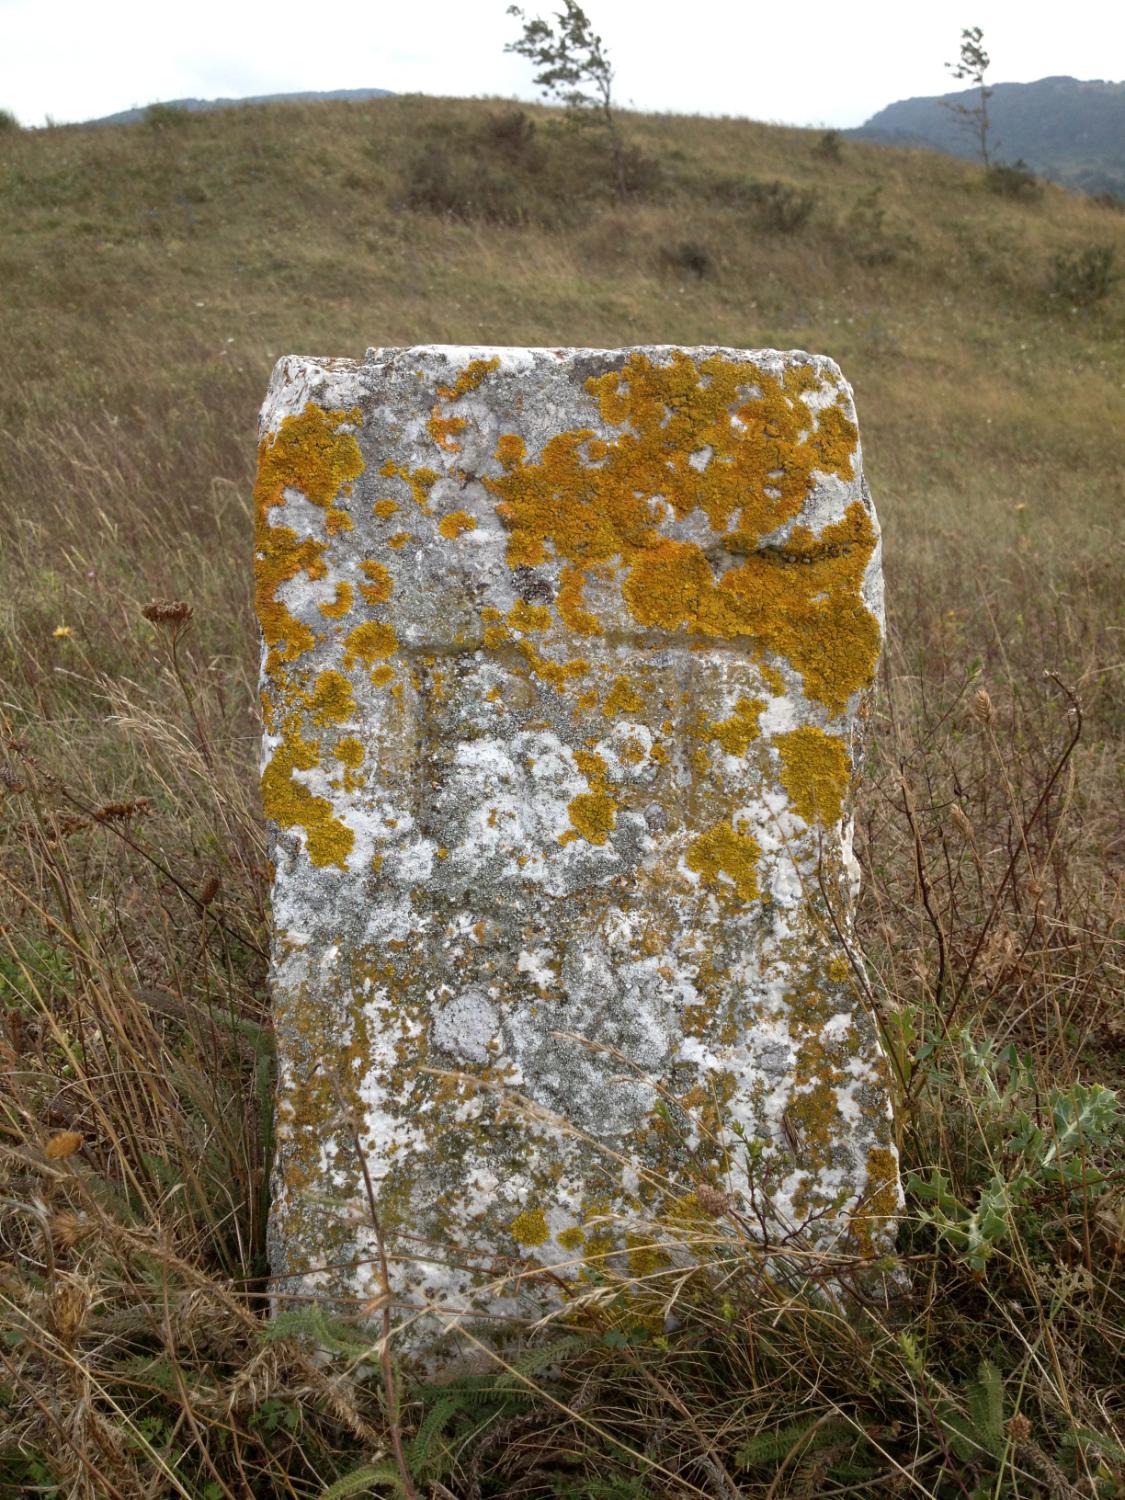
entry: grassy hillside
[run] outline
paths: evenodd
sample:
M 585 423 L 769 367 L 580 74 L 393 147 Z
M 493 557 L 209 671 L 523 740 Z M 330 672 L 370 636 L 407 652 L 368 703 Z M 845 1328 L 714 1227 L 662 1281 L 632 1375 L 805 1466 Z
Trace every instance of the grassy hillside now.
M 130 127 L 0 131 L 0 489 L 4 519 L 0 564 L 0 1134 L 0 1494 L 572 1496 L 587 1500 L 823 1494 L 1023 1497 L 1121 1494 L 1125 1227 L 1120 1110 L 1099 1089 L 1121 1083 L 1121 432 L 1125 393 L 1125 217 L 1049 185 L 1035 198 L 997 195 L 970 164 L 737 121 L 628 116 L 631 195 L 618 202 L 598 134 L 498 103 L 400 99 L 188 115 Z M 631 1282 L 607 1266 L 577 1331 L 546 1354 L 541 1333 L 512 1348 L 519 1372 L 426 1392 L 377 1359 L 356 1328 L 305 1316 L 263 1326 L 272 1060 L 264 966 L 267 870 L 257 803 L 256 639 L 249 604 L 254 419 L 273 360 L 287 352 L 361 356 L 366 345 L 422 342 L 613 345 L 648 342 L 797 346 L 834 355 L 855 387 L 868 472 L 885 531 L 890 637 L 856 823 L 866 878 L 860 933 L 870 993 L 896 1064 L 899 1139 L 910 1190 L 895 1304 L 844 1314 L 809 1292 L 830 1270 L 811 1264 L 797 1284 L 777 1279 L 734 1211 L 718 1202 L 688 1232 L 701 1267 L 674 1287 L 659 1270 Z

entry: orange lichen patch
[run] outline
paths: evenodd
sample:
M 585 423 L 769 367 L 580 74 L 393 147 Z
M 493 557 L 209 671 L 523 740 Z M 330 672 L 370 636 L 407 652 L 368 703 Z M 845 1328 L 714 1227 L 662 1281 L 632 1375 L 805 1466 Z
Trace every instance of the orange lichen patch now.
M 568 811 L 572 825 L 559 839 L 565 845 L 579 835 L 591 844 L 604 845 L 616 825 L 617 804 L 607 789 L 607 765 L 601 756 L 587 751 L 575 751 L 575 759 L 591 790 L 577 796 L 569 803 Z
M 558 691 L 562 691 L 568 681 L 577 676 L 584 675 L 589 669 L 589 661 L 580 658 L 563 663 L 554 662 L 537 651 L 532 642 L 522 639 L 517 644 L 519 650 L 524 656 L 535 675 L 552 686 Z M 489 632 L 485 631 L 485 643 L 489 644 Z
M 391 656 L 396 649 L 397 639 L 393 626 L 380 622 L 369 621 L 355 627 L 345 638 L 344 666 L 349 669 L 359 662 L 368 667 L 378 660 Z
M 705 728 L 703 735 L 704 739 L 717 742 L 727 754 L 734 756 L 744 755 L 752 741 L 759 736 L 758 717 L 766 706 L 763 700 L 739 698 L 736 703 L 734 713 L 730 718 L 713 722 Z
M 312 630 L 294 617 L 276 595 L 281 586 L 303 572 L 311 581 L 325 576 L 324 544 L 311 536 L 299 540 L 292 528 L 272 526 L 269 511 L 284 504 L 286 490 L 297 490 L 311 503 L 327 511 L 342 491 L 346 492 L 363 471 L 363 461 L 354 434 L 340 431 L 342 423 L 359 421 L 360 412 L 325 411 L 311 402 L 301 413 L 285 417 L 276 434 L 263 438 L 258 451 L 258 469 L 254 490 L 256 513 L 255 593 L 259 623 L 268 649 L 267 666 L 272 669 L 281 663 L 294 660 L 316 644 Z
M 621 588 L 631 615 L 644 626 L 727 639 L 747 637 L 788 657 L 803 674 L 809 694 L 840 710 L 852 691 L 870 682 L 878 647 L 878 624 L 861 603 L 860 582 L 876 538 L 863 506 L 855 501 L 846 518 L 817 536 L 799 527 L 784 545 L 759 551 L 763 537 L 797 515 L 820 470 L 850 480 L 857 435 L 841 392 L 836 404 L 814 410 L 806 399 L 822 378 L 812 366 L 795 366 L 776 377 L 751 363 L 712 355 L 698 365 L 679 352 L 669 365 L 653 365 L 644 355 L 632 355 L 624 368 L 587 382 L 606 421 L 625 430 L 608 443 L 586 428 L 560 433 L 546 443 L 537 462 L 527 463 L 525 442 L 514 433 L 501 436 L 495 452 L 504 474 L 485 481 L 497 498 L 497 511 L 509 529 L 508 560 L 511 566 L 537 566 L 554 556 L 580 571 L 620 559 L 627 569 Z M 746 555 L 746 561 L 717 575 L 702 547 L 662 535 L 658 526 L 668 507 L 679 520 L 701 509 L 729 552 Z
M 604 846 L 616 823 L 616 803 L 609 794 L 602 792 L 577 795 L 569 804 L 568 811 L 574 830 L 589 843 Z M 560 841 L 568 841 L 566 833 Z
M 635 736 L 630 736 L 622 742 L 617 751 L 619 759 L 625 764 L 634 766 L 643 762 L 646 758 L 646 748 L 640 739 Z
M 382 498 L 373 503 L 373 512 L 378 519 L 387 519 L 400 509 L 398 502 L 390 498 Z
M 397 477 L 406 482 L 415 501 L 422 511 L 428 514 L 430 510 L 429 497 L 430 491 L 440 476 L 435 470 L 424 466 L 412 470 L 389 459 L 379 469 L 380 474 L 388 478 Z
M 811 826 L 818 823 L 829 828 L 840 819 L 849 781 L 849 759 L 844 741 L 838 736 L 827 734 L 817 727 L 806 726 L 775 737 L 774 742 L 780 753 L 782 764 L 780 779 L 796 812 Z
M 498 355 L 487 359 L 472 360 L 459 374 L 454 385 L 438 387 L 437 394 L 443 399 L 449 402 L 456 401 L 478 388 L 489 373 L 499 367 L 500 361 Z
M 509 1231 L 519 1245 L 530 1248 L 542 1245 L 549 1239 L 550 1233 L 544 1212 L 541 1207 L 523 1210 L 510 1224 Z
M 373 685 L 378 686 L 382 686 L 394 680 L 394 670 L 388 665 L 384 665 L 374 669 L 370 674 L 370 680 Z
M 314 725 L 322 728 L 348 720 L 356 714 L 357 708 L 350 682 L 342 673 L 332 669 L 328 669 L 318 674 L 310 692 L 300 695 L 309 712 Z
M 576 567 L 567 566 L 562 569 L 559 586 L 556 593 L 556 604 L 561 618 L 568 627 L 580 634 L 599 635 L 604 633 L 597 617 L 583 607 L 584 574 Z
M 441 417 L 440 406 L 435 405 L 431 417 L 427 423 L 427 429 L 436 444 L 446 452 L 455 453 L 460 451 L 461 445 L 456 439 L 466 426 L 465 418 L 456 417 Z
M 326 529 L 329 535 L 335 535 L 343 531 L 349 531 L 353 529 L 353 523 L 350 514 L 344 509 L 337 507 L 330 507 L 326 514 Z
M 412 534 L 406 531 L 399 531 L 392 535 L 388 540 L 388 546 L 396 551 L 401 548 L 412 539 Z
M 513 630 L 536 633 L 549 630 L 553 622 L 550 610 L 546 606 L 530 604 L 521 599 L 516 601 L 507 616 L 507 623 Z
M 587 712 L 593 709 L 597 704 L 599 700 L 599 695 L 596 689 L 588 689 L 579 695 L 576 701 L 577 708 L 583 712 Z
M 361 595 L 367 603 L 374 606 L 387 602 L 390 598 L 393 591 L 393 578 L 384 564 L 375 560 L 367 559 L 360 563 L 360 569 L 369 582 L 359 586 Z
M 337 742 L 333 750 L 334 757 L 349 769 L 356 770 L 362 765 L 366 754 L 363 744 L 355 736 L 346 736 Z
M 874 1235 L 881 1231 L 885 1233 L 888 1223 L 893 1221 L 899 1209 L 898 1176 L 898 1162 L 893 1151 L 885 1147 L 874 1146 L 867 1153 L 865 1187 L 859 1203 L 849 1217 L 850 1227 L 863 1254 L 874 1253 Z
M 699 875 L 704 884 L 733 891 L 742 901 L 749 902 L 759 898 L 757 867 L 761 854 L 760 846 L 753 836 L 735 828 L 731 821 L 717 823 L 707 832 L 697 837 L 688 848 L 685 858 L 686 867 Z
M 354 591 L 351 584 L 346 581 L 339 581 L 336 586 L 335 599 L 330 603 L 320 603 L 319 608 L 320 612 L 325 618 L 334 619 L 340 619 L 347 615 L 351 609 L 354 601 Z
M 478 525 L 477 519 L 464 510 L 456 510 L 443 517 L 439 523 L 438 530 L 442 537 L 449 540 L 455 540 L 461 533 L 476 529 Z
M 602 711 L 605 716 L 609 717 L 616 714 L 637 713 L 644 709 L 644 701 L 635 687 L 624 677 L 618 677 L 606 697 Z
M 309 861 L 316 866 L 336 865 L 346 869 L 346 860 L 354 844 L 354 833 L 342 821 L 335 817 L 331 802 L 324 798 L 313 795 L 305 784 L 294 777 L 294 772 L 313 770 L 320 762 L 319 746 L 300 735 L 294 715 L 286 721 L 282 739 L 262 773 L 262 804 L 265 815 L 283 828 L 301 827 L 305 832 Z

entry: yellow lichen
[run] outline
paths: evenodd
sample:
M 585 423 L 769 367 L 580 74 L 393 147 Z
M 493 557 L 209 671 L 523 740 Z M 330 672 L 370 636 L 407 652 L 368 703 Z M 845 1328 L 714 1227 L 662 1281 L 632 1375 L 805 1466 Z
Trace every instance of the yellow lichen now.
M 536 633 L 549 630 L 553 622 L 550 610 L 544 606 L 530 604 L 521 599 L 514 604 L 507 617 L 507 623 L 513 630 Z
M 427 424 L 427 429 L 437 446 L 448 452 L 454 453 L 459 452 L 461 445 L 456 439 L 466 426 L 465 418 L 456 417 L 442 417 L 439 406 L 435 406 Z
M 368 621 L 353 628 L 345 639 L 344 666 L 350 670 L 358 661 L 369 668 L 377 661 L 392 656 L 397 645 L 397 640 L 393 626 L 382 622 Z
M 511 566 L 539 566 L 554 556 L 580 577 L 566 576 L 572 615 L 576 587 L 587 569 L 619 561 L 625 565 L 622 593 L 633 617 L 643 626 L 726 639 L 744 637 L 787 657 L 803 675 L 808 693 L 840 712 L 852 692 L 870 682 L 879 645 L 879 625 L 863 604 L 859 585 L 876 540 L 869 516 L 859 501 L 818 536 L 798 526 L 783 545 L 764 548 L 761 539 L 797 515 L 820 470 L 850 480 L 857 436 L 841 391 L 836 403 L 814 410 L 807 399 L 821 379 L 811 366 L 791 367 L 778 377 L 748 362 L 712 355 L 698 364 L 679 352 L 667 366 L 633 354 L 623 369 L 588 381 L 605 421 L 624 430 L 608 443 L 582 428 L 549 438 L 536 462 L 528 463 L 522 437 L 504 433 L 495 447 L 503 475 L 486 480 L 509 532 L 508 559 Z M 658 520 L 667 506 L 679 520 L 702 510 L 727 550 L 746 559 L 717 573 L 702 546 L 662 535 Z
M 321 727 L 343 722 L 355 715 L 357 708 L 351 684 L 344 675 L 334 669 L 328 669 L 318 674 L 310 692 L 301 696 L 314 724 Z
M 282 742 L 276 747 L 262 774 L 262 804 L 265 815 L 283 828 L 301 827 L 305 832 L 308 856 L 312 864 L 319 866 L 335 864 L 345 869 L 347 857 L 354 844 L 354 834 L 334 813 L 331 801 L 312 794 L 304 783 L 295 779 L 294 772 L 313 770 L 320 762 L 319 746 L 301 737 L 294 715 L 285 724 Z
M 815 726 L 805 726 L 775 737 L 774 742 L 780 753 L 782 765 L 780 779 L 794 809 L 810 826 L 818 824 L 831 828 L 840 818 L 849 780 L 849 762 L 845 742 L 838 736 L 830 735 Z
M 378 561 L 367 559 L 360 563 L 361 571 L 370 582 L 359 585 L 361 595 L 368 604 L 376 606 L 388 601 L 393 591 L 393 579 L 385 565 Z
M 570 802 L 567 810 L 573 827 L 561 836 L 560 842 L 567 843 L 579 835 L 591 844 L 604 845 L 616 825 L 617 804 L 606 788 L 607 766 L 600 755 L 584 751 L 575 751 L 575 758 L 591 789 L 588 793 L 579 794 Z
M 561 1231 L 556 1237 L 559 1244 L 565 1249 L 575 1251 L 581 1249 L 585 1241 L 585 1235 L 582 1229 L 576 1225 Z
M 759 736 L 758 716 L 766 706 L 762 699 L 738 698 L 734 712 L 730 718 L 713 722 L 704 731 L 704 739 L 718 742 L 727 755 L 740 756 L 745 754 L 751 742 Z
M 365 750 L 363 745 L 355 736 L 347 736 L 338 741 L 333 750 L 334 757 L 348 768 L 354 770 L 358 769 L 365 759 Z
M 757 868 L 761 853 L 760 846 L 753 836 L 736 828 L 730 820 L 717 824 L 692 842 L 685 856 L 686 868 L 700 875 L 703 884 L 716 886 L 720 890 L 732 890 L 742 901 L 749 902 L 757 899 L 759 895 Z
M 604 633 L 601 625 L 595 616 L 583 607 L 584 574 L 577 567 L 567 566 L 562 569 L 556 596 L 556 604 L 561 620 L 571 629 L 580 634 L 597 635 Z
M 544 1244 L 551 1236 L 543 1209 L 539 1206 L 521 1212 L 510 1224 L 509 1231 L 518 1244 L 524 1247 L 532 1248 Z
M 617 677 L 605 700 L 603 707 L 603 714 L 608 717 L 616 714 L 635 713 L 640 712 L 644 706 L 644 701 L 635 687 L 624 677 Z
M 394 550 L 398 550 L 411 540 L 412 534 L 406 531 L 398 531 L 389 538 L 387 545 Z
M 464 510 L 455 510 L 442 518 L 437 528 L 444 539 L 455 540 L 461 533 L 476 529 L 478 524 L 476 518 Z
M 272 525 L 270 511 L 284 504 L 287 489 L 297 490 L 311 503 L 327 511 L 342 491 L 347 491 L 363 471 L 363 461 L 354 433 L 339 430 L 344 423 L 359 421 L 359 412 L 326 411 L 310 402 L 301 413 L 285 417 L 276 434 L 263 438 L 258 451 L 258 470 L 254 490 L 257 517 L 256 528 L 255 590 L 258 619 L 268 649 L 267 666 L 271 669 L 296 659 L 316 643 L 310 627 L 295 618 L 277 596 L 280 587 L 303 572 L 311 581 L 324 577 L 324 543 L 312 537 L 299 538 L 290 527 Z
M 329 603 L 320 603 L 319 608 L 320 612 L 325 618 L 334 619 L 344 618 L 350 611 L 354 601 L 354 592 L 351 584 L 346 581 L 339 581 L 336 586 L 335 599 Z
M 477 359 L 470 362 L 459 374 L 453 386 L 438 387 L 437 395 L 449 402 L 456 401 L 478 388 L 489 373 L 499 367 L 500 361 L 498 355 L 487 359 Z
M 387 519 L 400 509 L 399 503 L 390 498 L 382 498 L 373 503 L 373 512 L 378 519 Z
M 415 501 L 423 512 L 429 513 L 430 507 L 429 497 L 430 491 L 440 476 L 434 469 L 424 466 L 412 470 L 389 459 L 381 467 L 379 471 L 382 476 L 389 478 L 398 477 L 408 485 Z

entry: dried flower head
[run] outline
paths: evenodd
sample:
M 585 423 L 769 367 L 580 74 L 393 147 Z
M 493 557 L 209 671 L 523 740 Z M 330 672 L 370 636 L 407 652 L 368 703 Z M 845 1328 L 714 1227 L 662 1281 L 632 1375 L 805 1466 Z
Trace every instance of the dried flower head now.
M 150 815 L 152 808 L 151 801 L 144 796 L 132 799 L 106 803 L 94 810 L 94 819 L 100 822 L 125 821 L 131 818 Z
M 59 1210 L 48 1222 L 48 1228 L 53 1244 L 59 1249 L 71 1249 L 90 1235 L 93 1226 L 86 1215 L 67 1210 Z
M 718 1218 L 725 1214 L 728 1208 L 728 1201 L 724 1194 L 709 1184 L 703 1184 L 694 1189 L 695 1201 L 702 1212 L 709 1217 Z
M 992 701 L 986 689 L 980 688 L 974 694 L 972 702 L 972 711 L 975 717 L 982 723 L 986 724 L 991 721 L 993 710 Z
M 190 621 L 194 613 L 192 605 L 183 600 L 154 600 L 143 607 L 141 612 L 144 618 L 154 624 L 161 625 L 181 626 Z
M 69 1345 L 73 1344 L 85 1324 L 90 1307 L 90 1292 L 85 1283 L 75 1278 L 66 1278 L 58 1282 L 49 1301 L 50 1320 L 55 1333 L 62 1343 Z
M 199 893 L 199 901 L 202 906 L 206 907 L 212 902 L 220 889 L 221 881 L 218 874 L 212 873 L 205 881 Z
M 1032 1426 L 1030 1420 L 1021 1413 L 1017 1412 L 1009 1420 L 1007 1426 L 1008 1435 L 1014 1444 L 1021 1444 L 1027 1441 L 1031 1436 Z

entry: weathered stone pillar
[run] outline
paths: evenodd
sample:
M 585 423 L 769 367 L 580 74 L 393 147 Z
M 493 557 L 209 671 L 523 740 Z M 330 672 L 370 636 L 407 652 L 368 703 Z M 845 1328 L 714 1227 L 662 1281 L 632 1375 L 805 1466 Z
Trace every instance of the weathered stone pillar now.
M 280 1063 L 273 1272 L 342 1298 L 374 1296 L 373 1237 L 351 1129 L 359 1132 L 403 1303 L 463 1308 L 498 1265 L 530 1259 L 575 1276 L 582 1257 L 629 1245 L 634 1226 L 725 1198 L 773 1238 L 846 1252 L 885 1247 L 899 1196 L 882 1061 L 845 952 L 856 873 L 850 850 L 849 789 L 882 637 L 879 545 L 849 388 L 831 360 L 796 352 L 654 347 L 618 351 L 433 348 L 372 350 L 363 363 L 290 357 L 277 364 L 261 420 L 256 576 L 263 644 L 263 803 L 273 832 L 274 1000 Z

